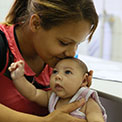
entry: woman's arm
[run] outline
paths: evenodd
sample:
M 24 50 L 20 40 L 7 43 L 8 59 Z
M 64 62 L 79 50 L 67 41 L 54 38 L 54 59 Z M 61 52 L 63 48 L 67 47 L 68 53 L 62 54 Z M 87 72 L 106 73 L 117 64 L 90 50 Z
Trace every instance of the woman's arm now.
M 7 107 L 1 104 L 0 105 L 0 122 L 45 122 L 43 117 L 40 117 L 29 114 L 25 114 L 25 113 L 18 112 Z
M 79 119 L 68 114 L 69 113 L 73 111 L 78 108 L 84 104 L 84 99 L 81 100 L 83 101 L 78 101 L 64 106 L 56 110 L 47 116 L 43 117 L 36 116 L 32 115 L 19 112 L 16 111 L 6 107 L 7 106 L 5 106 L 1 104 L 0 105 L 0 122 L 85 122 L 87 121 L 83 119 Z
M 86 110 L 86 114 L 87 122 L 104 122 L 104 121 L 101 109 L 97 103 L 94 101 L 96 100 L 94 100 L 91 98 L 90 98 L 87 103 Z

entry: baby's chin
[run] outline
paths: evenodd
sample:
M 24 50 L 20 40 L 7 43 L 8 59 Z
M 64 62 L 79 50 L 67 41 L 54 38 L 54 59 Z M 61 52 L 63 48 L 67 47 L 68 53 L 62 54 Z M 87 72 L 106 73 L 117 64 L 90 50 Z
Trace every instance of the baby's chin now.
M 56 94 L 57 96 L 62 99 L 66 99 L 64 100 L 68 99 L 71 100 L 69 99 L 73 98 L 65 94 L 57 93 Z

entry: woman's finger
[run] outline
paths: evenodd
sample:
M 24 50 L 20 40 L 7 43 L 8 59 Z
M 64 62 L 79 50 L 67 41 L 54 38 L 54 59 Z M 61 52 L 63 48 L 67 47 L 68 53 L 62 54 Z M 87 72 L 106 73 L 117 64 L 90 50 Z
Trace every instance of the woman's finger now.
M 89 74 L 88 77 L 88 82 L 87 86 L 90 87 L 92 82 L 93 72 L 93 70 L 90 70 L 88 74 Z
M 60 111 L 61 111 L 65 113 L 70 113 L 80 107 L 84 105 L 85 101 L 85 99 L 83 97 L 81 100 L 77 101 L 74 102 L 63 106 L 60 108 L 59 107 Z

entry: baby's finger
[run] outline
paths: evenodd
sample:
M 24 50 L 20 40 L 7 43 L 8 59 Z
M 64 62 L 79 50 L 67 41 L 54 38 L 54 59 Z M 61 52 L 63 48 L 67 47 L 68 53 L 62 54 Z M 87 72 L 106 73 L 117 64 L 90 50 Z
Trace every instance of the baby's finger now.
M 13 71 L 16 67 L 15 63 L 13 63 L 9 66 L 8 70 L 10 71 Z
M 18 68 L 16 69 L 20 72 L 24 72 L 24 64 L 18 63 Z
M 18 61 L 18 63 L 24 66 L 24 62 L 25 61 L 22 60 Z

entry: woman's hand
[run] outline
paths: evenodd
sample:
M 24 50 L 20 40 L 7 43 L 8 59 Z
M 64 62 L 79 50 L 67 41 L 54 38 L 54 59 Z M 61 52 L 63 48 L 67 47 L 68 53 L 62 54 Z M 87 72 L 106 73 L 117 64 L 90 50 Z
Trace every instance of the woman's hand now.
M 88 74 L 88 80 L 87 78 L 88 82 L 87 86 L 90 87 L 91 83 L 92 83 L 93 71 L 94 70 L 90 70 Z
M 18 112 L 7 107 L 1 104 L 0 105 L 0 122 L 85 122 L 87 121 L 83 119 L 79 119 L 68 114 L 71 112 L 80 107 L 84 105 L 85 101 L 83 98 L 82 100 L 74 102 L 75 103 L 72 103 L 65 105 L 62 107 L 56 110 L 45 117 L 35 116 L 30 114 L 26 114 L 24 113 Z M 7 114 L 7 118 L 6 116 Z
M 50 115 L 46 116 L 44 120 L 46 121 L 44 122 L 85 122 L 87 121 L 83 119 L 79 119 L 68 114 L 80 107 L 84 105 L 85 101 L 84 99 L 79 100 L 81 101 L 76 101 L 76 102 L 65 105 L 62 107 L 49 114 Z

